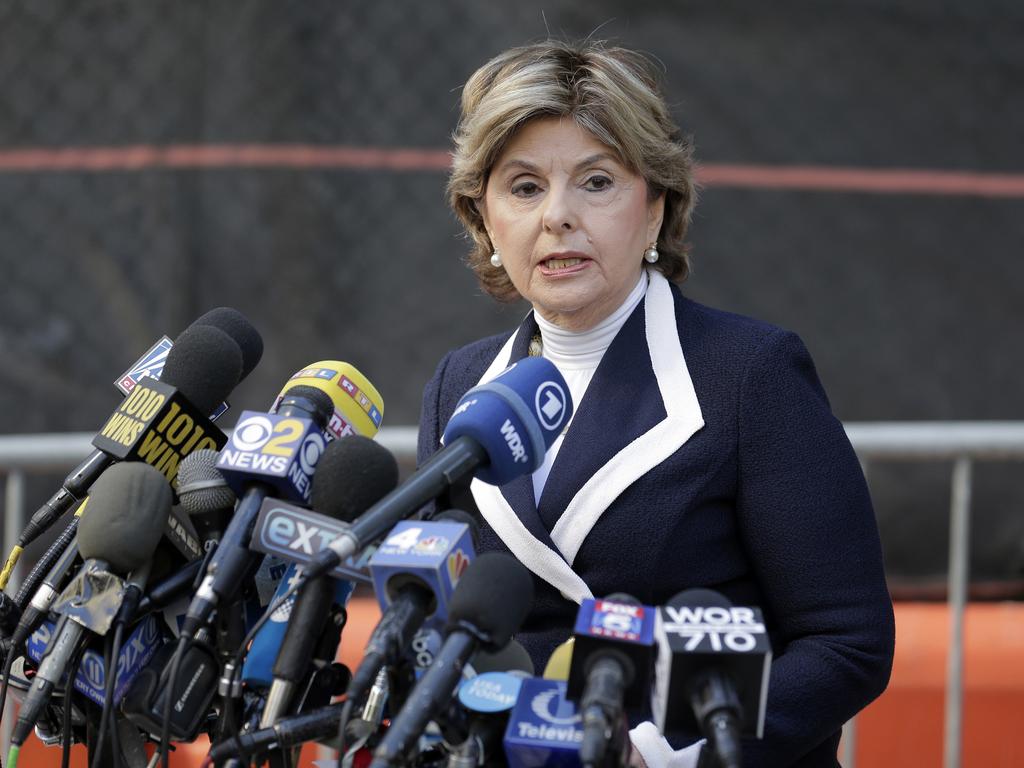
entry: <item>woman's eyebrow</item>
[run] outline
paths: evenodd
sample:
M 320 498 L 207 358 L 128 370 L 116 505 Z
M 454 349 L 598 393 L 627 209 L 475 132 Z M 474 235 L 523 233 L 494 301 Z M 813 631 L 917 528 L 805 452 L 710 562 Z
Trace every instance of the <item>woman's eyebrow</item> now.
M 510 158 L 499 165 L 496 169 L 497 172 L 503 172 L 513 168 L 520 168 L 534 174 L 539 173 L 539 167 L 525 160 L 516 158 Z
M 601 152 L 587 157 L 578 162 L 574 167 L 574 172 L 578 172 L 587 167 L 598 163 L 609 161 L 617 164 L 621 163 L 614 154 L 607 152 Z M 502 172 L 512 168 L 520 168 L 532 173 L 536 173 L 540 170 L 538 166 L 524 159 L 518 158 L 511 158 L 501 163 L 496 169 L 497 172 Z
M 601 162 L 608 161 L 618 164 L 619 162 L 618 158 L 613 154 L 606 152 L 602 152 L 590 156 L 582 160 L 575 166 L 574 171 L 578 172 L 584 168 Z

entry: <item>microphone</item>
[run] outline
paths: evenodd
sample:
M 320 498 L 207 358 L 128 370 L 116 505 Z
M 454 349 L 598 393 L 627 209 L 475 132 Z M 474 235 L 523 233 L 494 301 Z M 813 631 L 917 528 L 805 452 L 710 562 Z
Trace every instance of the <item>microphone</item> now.
M 569 677 L 570 667 L 571 667 L 575 638 L 571 637 L 557 646 L 549 657 L 542 674 L 544 679 L 567 681 Z
M 339 721 L 343 703 L 329 705 L 304 713 L 281 719 L 271 726 L 264 727 L 249 733 L 240 733 L 237 738 L 231 738 L 212 746 L 207 756 L 211 764 L 220 764 L 228 758 L 244 758 L 274 749 L 283 750 L 313 740 L 325 739 L 337 734 Z
M 114 461 L 140 461 L 156 466 L 173 485 L 180 459 L 195 449 L 222 446 L 225 440 L 223 434 L 206 418 L 239 382 L 243 355 L 234 340 L 222 331 L 211 326 L 190 326 L 177 339 L 168 354 L 160 379 L 145 378 L 136 385 L 92 441 L 97 449 L 64 479 L 61 489 L 34 514 L 19 538 L 16 549 L 18 554 L 85 495 L 102 472 Z M 5 574 L 13 564 L 9 559 Z
M 263 342 L 261 336 L 245 315 L 232 307 L 217 307 L 206 312 L 193 322 L 191 326 L 211 326 L 220 330 L 233 339 L 238 346 L 242 357 L 240 380 L 244 380 L 254 369 L 261 359 L 263 351 Z
M 205 325 L 214 327 L 231 337 L 238 346 L 242 356 L 242 363 L 240 380 L 244 380 L 260 361 L 263 350 L 263 343 L 259 333 L 242 313 L 230 307 L 219 307 L 205 313 L 194 321 L 191 326 Z M 138 382 L 147 376 L 160 380 L 168 354 L 174 343 L 166 336 L 162 336 L 113 383 L 115 387 L 126 397 Z M 222 402 L 211 413 L 211 420 L 215 420 L 228 409 L 226 402 Z
M 11 653 L 23 644 L 44 620 L 58 596 L 63 582 L 78 556 L 79 552 L 76 540 L 72 541 L 46 575 L 23 612 L 11 636 Z
M 178 496 L 181 507 L 187 512 L 192 523 L 205 542 L 215 542 L 219 540 L 233 513 L 237 498 L 222 474 L 216 467 L 218 452 L 211 448 L 191 452 L 181 463 L 178 474 Z
M 269 623 L 264 627 L 271 632 L 256 634 L 242 673 L 256 676 L 263 645 L 276 650 L 272 672 L 273 678 L 260 726 L 269 726 L 285 712 L 299 683 L 305 678 L 318 641 L 323 633 L 332 604 L 345 607 L 354 586 L 350 580 L 338 580 L 324 576 L 305 582 L 289 608 L 287 603 L 278 610 L 290 613 L 286 625 Z M 329 444 L 317 467 L 312 494 L 313 507 L 319 513 L 347 521 L 355 518 L 397 485 L 398 475 L 397 462 L 389 450 L 367 437 L 353 435 Z M 290 575 L 296 575 L 296 566 L 291 565 L 281 584 L 285 588 Z
M 505 648 L 493 654 L 478 653 L 471 662 L 475 676 L 464 680 L 459 687 L 457 695 L 461 743 L 454 747 L 448 762 L 448 768 L 470 768 L 502 762 L 501 741 L 524 679 L 533 675 L 533 662 L 521 644 L 512 639 Z M 451 743 L 452 739 L 442 726 L 445 741 Z M 464 673 L 471 668 L 468 664 Z
M 116 706 L 135 679 L 164 645 L 163 635 L 157 618 L 149 616 L 138 623 L 127 636 L 121 646 L 113 670 L 115 675 L 112 705 Z M 106 678 L 112 672 L 108 668 L 103 654 L 88 648 L 82 655 L 78 671 L 73 683 L 74 689 L 102 707 L 106 702 Z M 41 661 L 48 647 L 58 633 L 57 625 L 46 620 L 27 640 L 26 656 L 37 664 Z
M 482 555 L 472 562 L 460 580 L 449 607 L 448 634 L 433 664 L 415 686 L 404 706 L 392 722 L 375 752 L 371 768 L 401 765 L 426 725 L 452 697 L 464 665 L 479 647 L 492 651 L 504 647 L 525 618 L 533 599 L 533 583 L 531 574 L 513 557 L 497 552 L 490 552 Z
M 628 595 L 615 595 L 604 599 L 585 598 L 580 605 L 574 630 L 575 639 L 568 681 L 567 693 L 570 698 L 578 701 L 583 725 L 583 737 L 580 747 L 580 761 L 583 766 L 599 766 L 607 749 L 623 723 L 623 708 L 635 710 L 645 706 L 649 695 L 649 682 L 656 652 L 654 635 L 657 616 L 655 608 L 641 605 Z
M 263 500 L 273 493 L 305 503 L 308 499 L 315 465 L 326 445 L 323 431 L 336 404 L 322 387 L 298 385 L 288 389 L 278 402 L 276 411 L 271 414 L 243 411 L 228 443 L 218 456 L 217 468 L 240 500 L 215 552 L 209 560 L 205 576 L 189 606 L 182 627 L 182 634 L 190 638 L 205 624 L 220 601 L 232 599 L 241 588 L 246 576 L 256 563 L 258 556 L 247 547 Z
M 540 467 L 545 453 L 572 416 L 572 403 L 564 380 L 551 361 L 538 357 L 524 359 L 511 366 L 492 381 L 469 390 L 462 398 L 447 426 L 443 438 L 445 445 L 397 489 L 372 507 L 314 559 L 307 571 L 310 577 L 323 573 L 356 553 L 455 483 L 472 473 L 485 482 L 500 485 Z
M 392 666 L 398 662 L 421 628 L 438 630 L 444 627 L 448 619 L 450 601 L 460 579 L 475 555 L 472 527 L 463 522 L 437 519 L 433 521 L 403 521 L 394 528 L 372 556 L 369 563 L 382 616 L 367 643 L 360 665 L 353 675 L 347 693 L 349 700 L 358 701 L 366 693 L 382 665 Z M 457 509 L 449 512 L 466 515 Z
M 330 396 L 336 407 L 327 424 L 327 432 L 335 438 L 345 437 L 355 434 L 373 438 L 380 428 L 383 416 L 383 400 L 375 387 L 357 368 L 345 362 L 327 360 L 313 363 L 293 375 L 286 386 L 278 396 L 271 410 L 275 410 L 287 390 L 295 386 L 307 386 L 320 389 Z
M 655 724 L 666 737 L 691 738 L 696 729 L 706 736 L 723 768 L 738 768 L 741 764 L 741 735 L 762 737 L 769 675 L 772 652 L 760 609 L 734 606 L 722 595 L 709 589 L 691 589 L 678 594 L 660 609 L 659 653 L 652 704 Z
M 85 562 L 78 575 L 65 590 L 55 607 L 62 615 L 54 639 L 49 645 L 19 714 L 11 741 L 19 746 L 24 742 L 89 629 L 100 636 L 109 629 L 120 606 L 120 592 L 123 582 L 114 573 L 126 574 L 143 566 L 154 552 L 161 537 L 170 511 L 172 494 L 163 474 L 145 464 L 130 463 L 112 466 L 93 484 L 88 511 L 80 523 L 77 536 L 79 550 Z

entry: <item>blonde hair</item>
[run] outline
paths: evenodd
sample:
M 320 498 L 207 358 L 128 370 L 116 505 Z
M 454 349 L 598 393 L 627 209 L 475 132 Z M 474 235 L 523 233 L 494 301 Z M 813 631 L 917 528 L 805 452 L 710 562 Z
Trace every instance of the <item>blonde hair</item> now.
M 664 218 L 656 245 L 661 256 L 655 265 L 669 280 L 684 281 L 689 272 L 688 246 L 684 241 L 696 197 L 691 144 L 672 119 L 661 94 L 652 64 L 640 53 L 591 41 L 579 44 L 550 40 L 505 51 L 477 70 L 463 88 L 460 120 L 454 135 L 455 150 L 448 185 L 449 203 L 474 243 L 467 260 L 485 291 L 498 300 L 511 301 L 520 297 L 504 270 L 489 263 L 493 248 L 476 205 L 484 196 L 489 173 L 507 142 L 525 124 L 536 117 L 568 117 L 618 154 L 623 163 L 646 180 L 651 200 L 665 194 Z

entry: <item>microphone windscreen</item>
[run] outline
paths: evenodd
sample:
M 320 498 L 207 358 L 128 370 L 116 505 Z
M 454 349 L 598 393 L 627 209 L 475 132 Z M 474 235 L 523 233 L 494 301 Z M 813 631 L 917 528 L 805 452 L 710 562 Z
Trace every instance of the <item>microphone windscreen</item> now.
M 465 524 L 469 529 L 475 551 L 479 549 L 480 539 L 480 524 L 476 517 L 463 510 L 453 508 L 442 511 L 432 518 L 437 521 L 453 522 Z
M 88 506 L 80 521 L 77 532 L 79 552 L 84 559 L 93 558 L 108 561 L 113 572 L 128 573 L 150 560 L 163 534 L 172 505 L 172 492 L 164 474 L 145 463 L 137 462 L 116 463 L 105 470 L 91 487 Z
M 388 449 L 371 439 L 356 434 L 329 442 L 318 460 L 312 482 L 311 505 L 316 512 L 347 522 L 353 521 L 397 486 L 399 473 L 396 459 Z
M 330 397 L 323 391 L 317 388 L 303 385 L 296 385 L 288 389 L 282 396 L 275 409 L 275 414 L 285 408 L 297 398 L 304 399 L 314 406 L 310 417 L 321 429 L 325 429 L 334 411 L 334 404 Z
M 575 641 L 575 637 L 571 637 L 557 646 L 546 663 L 543 675 L 544 679 L 567 681 L 569 678 Z
M 460 579 L 449 605 L 449 631 L 463 620 L 489 636 L 489 642 L 483 645 L 484 649 L 492 651 L 504 647 L 524 621 L 533 601 L 533 578 L 527 569 L 512 556 L 499 552 L 488 552 L 477 557 L 468 567 Z
M 245 379 L 260 361 L 263 351 L 263 341 L 258 331 L 242 313 L 232 307 L 217 307 L 203 314 L 193 322 L 192 326 L 202 325 L 215 327 L 222 331 L 232 338 L 239 347 L 242 357 L 242 365 L 239 380 Z
M 283 396 L 285 391 L 297 385 L 309 386 L 325 392 L 335 405 L 328 429 L 336 438 L 356 434 L 372 437 L 379 431 L 383 417 L 383 400 L 376 388 L 358 369 L 345 361 L 325 360 L 313 363 L 292 375 L 279 397 Z
M 471 665 L 474 672 L 478 675 L 488 672 L 523 672 L 532 677 L 534 673 L 534 666 L 531 658 L 525 648 L 517 641 L 513 639 L 503 648 L 494 652 L 480 651 L 472 658 Z
M 189 515 L 201 515 L 233 507 L 236 501 L 236 495 L 227 484 L 222 474 L 216 467 L 219 452 L 212 449 L 202 449 L 193 452 L 184 458 L 179 466 L 177 478 L 178 484 L 178 494 L 181 505 Z
M 227 397 L 240 380 L 242 365 L 242 354 L 237 344 L 224 332 L 214 327 L 205 325 L 192 325 L 178 336 L 169 352 L 160 379 L 164 382 L 175 387 L 198 409 L 205 414 L 212 413 Z
M 519 360 L 492 380 L 471 389 L 461 398 L 444 430 L 443 441 L 447 446 L 460 437 L 468 437 L 482 447 L 489 462 L 476 470 L 475 476 L 484 482 L 494 485 L 502 485 L 521 475 L 536 471 L 543 463 L 544 455 L 571 419 L 573 406 L 567 385 L 556 367 L 545 358 L 536 357 Z

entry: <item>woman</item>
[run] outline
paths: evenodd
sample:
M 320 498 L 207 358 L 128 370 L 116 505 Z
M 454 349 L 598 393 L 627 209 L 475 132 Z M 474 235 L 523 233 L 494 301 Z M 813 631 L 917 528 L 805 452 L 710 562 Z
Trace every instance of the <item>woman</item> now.
M 895 636 L 874 514 L 859 464 L 821 388 L 812 361 L 796 335 L 758 321 L 711 309 L 684 298 L 673 283 L 687 277 L 686 232 L 695 197 L 690 147 L 670 117 L 646 59 L 623 49 L 549 41 L 505 52 L 478 70 L 464 86 L 449 199 L 475 244 L 468 261 L 486 291 L 499 300 L 526 299 L 534 308 L 516 331 L 468 345 L 445 356 L 425 391 L 420 436 L 420 460 L 438 450 L 438 438 L 462 393 L 528 354 L 548 357 L 566 377 L 576 406 L 574 418 L 537 473 L 497 489 L 475 482 L 471 494 L 484 520 L 481 548 L 509 550 L 535 573 L 536 603 L 519 637 L 541 669 L 552 649 L 569 635 L 580 599 L 623 591 L 656 606 L 688 587 L 714 588 L 739 605 L 760 606 L 774 646 L 764 739 L 743 744 L 748 766 L 834 766 L 841 725 L 885 689 Z M 674 761 L 645 724 L 633 732 L 633 744 L 651 766 Z

